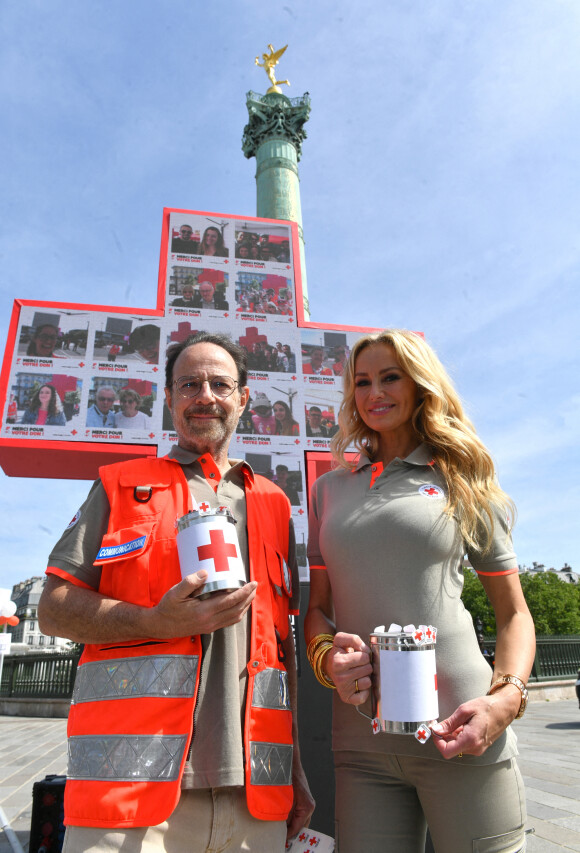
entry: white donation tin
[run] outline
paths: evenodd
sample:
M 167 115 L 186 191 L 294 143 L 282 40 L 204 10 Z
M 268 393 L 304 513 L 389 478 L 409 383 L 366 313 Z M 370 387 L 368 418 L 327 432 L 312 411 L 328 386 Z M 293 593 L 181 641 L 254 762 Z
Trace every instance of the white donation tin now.
M 393 626 L 387 631 L 377 629 L 370 636 L 373 670 L 373 716 L 383 732 L 401 734 L 416 734 L 422 726 L 430 727 L 437 719 L 439 714 L 435 652 L 437 630 L 431 626 L 420 625 L 417 629 L 414 625 L 409 625 L 399 631 L 400 626 Z
M 241 557 L 238 538 L 235 527 L 236 521 L 228 507 L 221 506 L 216 509 L 195 510 L 177 519 L 177 545 L 182 578 L 203 569 L 209 573 L 206 582 L 195 595 L 205 595 L 218 591 L 231 590 L 242 587 L 246 582 L 245 568 Z

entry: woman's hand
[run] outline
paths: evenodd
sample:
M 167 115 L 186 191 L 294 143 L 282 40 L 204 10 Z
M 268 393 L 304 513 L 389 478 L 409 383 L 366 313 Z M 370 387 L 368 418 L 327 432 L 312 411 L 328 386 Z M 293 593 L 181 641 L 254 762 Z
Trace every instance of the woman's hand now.
M 346 703 L 354 705 L 361 705 L 367 700 L 370 694 L 372 666 L 370 662 L 370 649 L 358 635 L 339 632 L 334 637 L 333 647 L 326 654 L 324 662 L 324 669 L 336 686 L 340 698 Z
M 482 755 L 491 744 L 502 734 L 518 713 L 521 701 L 521 694 L 518 688 L 513 685 L 507 685 L 491 696 L 487 695 L 464 703 L 448 718 L 431 726 L 435 745 L 444 758 L 452 758 L 462 754 Z

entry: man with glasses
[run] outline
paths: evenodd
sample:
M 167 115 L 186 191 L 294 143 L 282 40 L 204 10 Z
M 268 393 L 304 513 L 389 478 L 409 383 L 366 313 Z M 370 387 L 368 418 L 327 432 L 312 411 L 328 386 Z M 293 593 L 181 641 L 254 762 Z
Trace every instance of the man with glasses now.
M 116 392 L 113 387 L 104 385 L 99 387 L 97 390 L 94 404 L 88 408 L 86 422 L 86 427 L 108 427 L 112 428 L 115 426 L 113 406 L 116 398 Z
M 228 447 L 249 397 L 245 351 L 226 336 L 200 332 L 168 350 L 165 394 L 179 442 L 164 459 L 141 459 L 101 468 L 100 478 L 49 558 L 48 578 L 38 610 L 42 630 L 86 644 L 77 676 L 69 727 L 69 765 L 65 804 L 67 832 L 62 852 L 101 851 L 185 850 L 189 853 L 284 850 L 284 841 L 308 824 L 314 806 L 300 762 L 297 739 L 295 654 L 288 614 L 297 612 L 299 589 L 290 506 L 287 497 L 269 480 L 254 474 L 246 462 L 228 458 Z M 181 579 L 174 524 L 196 506 L 192 522 L 216 510 L 234 515 L 247 581 L 240 589 L 202 595 L 207 572 L 201 567 Z M 215 568 L 228 562 L 228 547 L 216 533 L 207 547 L 215 556 Z
M 198 243 L 193 238 L 193 230 L 191 225 L 187 224 L 183 224 L 179 230 L 179 237 L 172 237 L 171 253 L 198 254 Z
M 198 291 L 194 296 L 194 307 L 199 308 L 204 308 L 225 311 L 229 309 L 229 305 L 223 294 L 216 290 L 215 286 L 210 281 L 204 280 L 199 283 Z

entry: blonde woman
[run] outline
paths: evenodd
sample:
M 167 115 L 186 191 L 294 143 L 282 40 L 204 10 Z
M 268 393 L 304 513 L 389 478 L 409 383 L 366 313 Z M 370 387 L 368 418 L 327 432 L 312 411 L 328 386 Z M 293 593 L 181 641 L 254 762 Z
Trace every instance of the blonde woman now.
M 428 823 L 436 853 L 461 853 L 472 850 L 511 853 L 524 849 L 525 800 L 510 723 L 524 711 L 535 646 L 533 624 L 519 584 L 517 561 L 511 545 L 508 519 L 514 517 L 511 502 L 497 484 L 492 459 L 464 413 L 458 396 L 432 348 L 419 335 L 399 329 L 361 338 L 353 348 L 343 373 L 344 395 L 338 418 L 339 431 L 330 444 L 338 467 L 315 482 L 311 496 L 309 557 L 311 582 L 306 637 L 319 680 L 334 688 L 333 741 L 336 777 L 337 853 L 422 852 Z M 409 735 L 373 733 L 369 722 L 355 710 L 370 698 L 371 678 L 368 638 L 376 626 L 393 623 L 437 626 L 437 665 L 440 720 L 426 744 Z M 480 652 L 472 620 L 461 601 L 463 556 L 467 553 L 495 610 L 497 629 L 496 668 L 493 675 Z M 361 453 L 358 462 L 350 464 L 344 454 L 352 442 Z

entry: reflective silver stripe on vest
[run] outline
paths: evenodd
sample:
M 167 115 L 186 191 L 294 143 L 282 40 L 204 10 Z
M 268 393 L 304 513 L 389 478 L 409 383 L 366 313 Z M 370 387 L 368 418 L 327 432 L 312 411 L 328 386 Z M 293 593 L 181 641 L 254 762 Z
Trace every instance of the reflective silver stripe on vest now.
M 194 695 L 199 659 L 197 655 L 165 655 L 148 657 L 124 658 L 83 664 L 78 669 L 73 693 L 72 704 L 79 704 L 84 702 L 147 697 L 188 697 Z
M 266 669 L 261 671 L 255 676 L 252 694 L 252 706 L 261 708 L 291 710 L 287 672 L 275 669 Z
M 292 759 L 293 749 L 292 745 L 260 742 L 250 742 L 251 776 L 251 785 L 290 785 L 292 778 Z
M 68 777 L 74 779 L 102 781 L 108 780 L 125 781 L 175 781 L 179 776 L 179 768 L 188 740 L 188 735 L 163 736 L 143 735 L 72 736 L 68 741 Z

